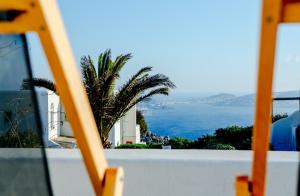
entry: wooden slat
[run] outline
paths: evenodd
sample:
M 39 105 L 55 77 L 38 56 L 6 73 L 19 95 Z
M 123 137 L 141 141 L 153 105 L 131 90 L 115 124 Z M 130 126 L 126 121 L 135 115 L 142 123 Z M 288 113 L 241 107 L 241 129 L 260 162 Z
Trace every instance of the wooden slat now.
M 10 9 L 21 10 L 26 10 L 30 9 L 31 6 L 32 8 L 32 2 L 33 2 L 35 1 L 27 0 L 1 0 L 0 6 L 0 10 L 6 10 Z
M 252 172 L 252 191 L 253 195 L 258 196 L 263 196 L 265 191 L 265 185 L 267 157 L 267 152 L 269 148 L 269 137 L 271 121 L 271 109 L 272 91 L 272 87 L 274 67 L 274 61 L 276 44 L 276 40 L 277 28 L 280 21 L 281 10 L 282 0 L 264 0 L 263 2 L 262 11 L 260 45 L 259 62 L 257 83 L 256 106 L 254 127 L 253 144 L 254 156 Z
M 248 180 L 248 176 L 238 176 L 236 179 L 236 183 L 235 187 L 236 191 L 236 196 L 249 196 L 249 189 L 248 185 L 249 181 Z
M 1 21 L 0 24 L 0 32 L 3 33 L 25 33 L 29 31 L 38 31 L 40 26 L 42 26 L 43 22 L 41 17 L 36 17 L 40 13 L 38 9 L 36 9 L 37 3 L 33 0 L 34 1 L 28 0 L 16 0 L 10 1 L 0 0 L 0 10 L 2 11 L 13 10 L 17 10 L 24 11 L 24 13 L 17 17 L 12 21 Z
M 300 1 L 286 1 L 283 5 L 282 17 L 281 22 L 286 23 L 296 23 L 300 22 Z
M 44 26 L 41 27 L 38 32 L 40 38 L 50 65 L 60 96 L 69 119 L 71 123 L 72 129 L 77 140 L 77 143 L 82 153 L 83 158 L 90 177 L 95 191 L 97 195 L 102 195 L 103 187 L 102 187 L 104 175 L 107 168 L 107 163 L 101 145 L 100 138 L 86 93 L 83 86 L 70 46 L 64 28 L 57 6 L 54 0 L 38 0 L 37 3 L 37 9 L 41 10 L 40 16 L 44 21 Z
M 108 168 L 106 171 L 105 178 L 103 194 L 102 196 L 120 196 L 122 195 L 123 187 L 123 182 L 124 174 L 123 169 L 119 168 Z

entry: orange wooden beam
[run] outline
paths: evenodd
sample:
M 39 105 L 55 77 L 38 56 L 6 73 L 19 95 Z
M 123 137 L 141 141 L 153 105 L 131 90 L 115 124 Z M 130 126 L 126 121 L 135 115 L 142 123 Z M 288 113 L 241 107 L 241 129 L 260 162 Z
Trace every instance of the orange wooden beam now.
M 254 154 L 252 172 L 252 194 L 255 196 L 263 196 L 265 193 L 265 182 L 267 170 L 267 152 L 269 149 L 269 139 L 271 120 L 272 89 L 274 70 L 274 63 L 276 47 L 276 38 L 278 27 L 280 23 L 289 23 L 300 22 L 300 0 L 264 0 L 262 8 L 261 30 L 260 45 L 259 62 L 257 83 L 256 106 L 254 126 L 253 137 L 253 146 Z
M 123 185 L 123 180 L 124 176 L 123 169 L 121 168 L 109 168 L 106 170 L 105 177 L 104 188 L 103 192 L 103 196 L 120 196 L 122 195 Z
M 52 0 L 41 0 L 36 2 L 36 9 L 40 10 L 39 17 L 43 19 L 42 24 L 44 25 L 40 27 L 38 33 L 44 49 L 57 86 L 58 91 L 69 119 L 79 147 L 80 148 L 95 191 L 97 195 L 102 195 L 103 187 L 102 188 L 105 171 L 107 168 L 107 163 L 101 145 L 100 137 L 95 122 L 87 96 L 85 91 L 70 47 L 58 9 Z
M 123 177 L 123 170 L 120 168 L 116 169 L 108 168 L 98 131 L 85 90 L 82 83 L 72 52 L 60 15 L 57 5 L 55 0 L 15 0 L 11 1 L 0 1 L 0 11 L 15 10 L 23 11 L 21 15 L 17 17 L 12 21 L 0 21 L 0 33 L 25 33 L 29 31 L 37 32 L 41 41 L 56 83 L 62 101 L 69 119 L 79 147 L 96 195 L 109 196 L 118 196 L 122 195 Z
M 283 0 L 282 9 L 282 13 L 281 22 L 286 23 L 296 23 L 300 22 L 300 1 L 298 0 Z
M 256 105 L 253 138 L 253 146 L 254 153 L 252 173 L 252 192 L 254 196 L 263 196 L 265 192 L 265 186 L 267 159 L 267 152 L 269 149 L 269 139 L 271 120 L 271 111 L 272 89 L 274 70 L 274 64 L 276 44 L 276 37 L 278 24 L 280 23 L 281 16 L 282 0 L 263 0 L 261 24 L 260 47 L 259 60 L 257 84 Z
M 236 196 L 247 196 L 251 195 L 249 193 L 249 183 L 248 176 L 240 176 L 236 178 L 235 191 L 236 189 Z

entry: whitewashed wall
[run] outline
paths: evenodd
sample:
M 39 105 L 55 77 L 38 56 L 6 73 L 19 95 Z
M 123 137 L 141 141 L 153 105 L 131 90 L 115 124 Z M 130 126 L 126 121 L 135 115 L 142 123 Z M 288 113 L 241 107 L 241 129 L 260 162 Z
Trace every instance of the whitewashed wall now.
M 64 136 L 73 137 L 74 136 L 72 130 L 70 123 L 66 115 L 65 110 L 61 102 L 60 106 L 60 110 L 61 110 L 60 114 L 60 118 L 62 123 L 61 122 L 60 133 L 63 137 Z
M 128 142 L 136 143 L 136 106 L 135 106 L 131 108 L 121 120 L 121 126 L 122 136 L 122 140 L 123 144 L 126 144 Z
M 112 148 L 114 148 L 120 145 L 121 143 L 121 128 L 120 121 L 117 121 L 111 130 L 109 134 L 109 136 L 108 140 L 112 142 Z
M 48 91 L 48 133 L 48 138 L 51 139 L 60 136 L 60 128 L 61 124 L 60 115 L 60 101 L 59 96 L 58 96 L 54 93 L 52 91 Z
M 195 196 L 199 195 L 216 196 L 231 196 L 235 195 L 235 177 L 238 175 L 250 175 L 251 171 L 252 151 L 229 151 L 207 150 L 131 150 L 106 150 L 105 153 L 111 167 L 112 166 L 122 166 L 125 172 L 124 187 L 124 196 Z M 94 195 L 91 184 L 82 161 L 79 151 L 75 150 L 59 150 L 49 149 L 47 152 L 51 179 L 54 195 L 59 196 L 70 195 L 74 196 L 85 195 Z M 270 152 L 268 159 L 268 168 L 266 194 L 268 196 L 296 196 L 299 161 L 299 152 Z M 0 157 L 4 155 L 0 152 Z
M 140 127 L 141 126 L 137 124 L 136 127 L 136 141 L 134 142 L 139 143 L 141 142 L 141 140 Z

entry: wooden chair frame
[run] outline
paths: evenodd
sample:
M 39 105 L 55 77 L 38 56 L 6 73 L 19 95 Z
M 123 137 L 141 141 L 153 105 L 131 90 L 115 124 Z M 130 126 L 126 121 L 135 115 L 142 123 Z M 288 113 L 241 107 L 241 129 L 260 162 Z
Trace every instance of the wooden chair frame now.
M 252 181 L 250 182 L 244 177 L 238 177 L 236 181 L 236 195 L 241 196 L 251 195 L 256 196 L 263 196 L 265 193 L 265 184 L 267 165 L 267 153 L 269 149 L 269 139 L 271 124 L 271 113 L 272 93 L 272 89 L 274 70 L 274 63 L 276 48 L 276 43 L 278 26 L 282 23 L 296 23 L 300 22 L 300 0 L 263 0 L 262 9 L 261 24 L 260 47 L 258 73 L 257 83 L 256 106 L 254 126 L 253 143 L 252 145 L 254 153 L 252 169 Z
M 88 99 L 78 72 L 71 48 L 68 41 L 56 2 L 55 0 L 0 0 L 0 12 L 13 12 L 17 14 L 12 20 L 4 21 L 0 21 L 0 33 L 9 34 L 23 34 L 27 32 L 35 32 L 38 34 L 46 55 L 58 89 L 62 102 L 63 103 L 79 147 L 96 195 L 101 196 L 121 196 L 123 187 L 123 172 L 122 168 L 108 168 L 98 132 Z
M 64 28 L 55 0 L 1 0 L 0 5 L 0 11 L 16 11 L 20 13 L 13 21 L 0 21 L 0 33 L 18 34 L 32 31 L 38 34 L 44 49 L 55 80 L 57 84 L 57 88 L 71 123 L 72 128 L 80 149 L 96 195 L 109 196 L 121 196 L 123 187 L 123 170 L 120 168 L 108 168 L 98 132 L 88 100 L 82 84 Z M 267 160 L 267 152 L 269 148 L 269 139 L 271 120 L 271 111 L 272 89 L 274 70 L 274 61 L 276 45 L 276 40 L 278 25 L 282 23 L 291 23 L 300 22 L 300 0 L 263 0 L 261 26 L 260 47 L 257 86 L 256 106 L 253 141 L 253 148 L 254 152 L 252 172 L 252 180 L 250 183 L 247 176 L 238 177 L 236 183 L 236 195 L 241 196 L 250 195 L 259 196 L 263 196 L 265 192 L 265 184 Z

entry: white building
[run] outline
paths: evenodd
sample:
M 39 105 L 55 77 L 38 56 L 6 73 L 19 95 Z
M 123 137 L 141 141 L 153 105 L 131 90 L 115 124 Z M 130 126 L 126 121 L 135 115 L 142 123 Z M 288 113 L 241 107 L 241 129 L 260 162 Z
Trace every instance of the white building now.
M 54 93 L 51 91 L 37 91 L 38 102 L 39 106 L 39 111 L 40 113 L 42 126 L 45 137 L 44 139 L 49 146 L 53 145 L 53 140 L 61 136 L 72 137 L 73 137 L 72 129 L 68 120 L 66 114 L 58 96 Z
M 131 144 L 140 143 L 140 127 L 136 122 L 136 106 L 135 106 L 129 110 L 126 115 L 119 120 L 114 126 L 110 132 L 109 137 L 109 141 L 113 142 L 112 143 L 112 147 L 116 147 L 120 145 L 121 144 Z
M 53 141 L 62 136 L 69 137 L 73 137 L 72 130 L 66 114 L 62 105 L 60 99 L 56 94 L 51 91 L 41 90 L 43 91 L 37 91 L 37 96 L 42 127 L 45 144 L 49 147 L 59 145 Z M 136 124 L 136 107 L 133 107 L 129 112 L 116 123 L 110 132 L 109 137 L 109 141 L 111 141 L 113 147 L 123 144 L 130 143 L 140 143 L 140 132 L 139 125 Z M 19 113 L 21 112 L 16 110 L 22 110 L 27 111 L 27 115 L 34 121 L 35 120 L 31 114 L 33 110 L 30 100 L 31 91 L 0 91 L 0 113 L 3 115 L 0 115 L 0 121 L 5 122 L 5 119 L 4 115 L 11 115 L 11 113 Z M 20 126 L 26 126 L 27 129 L 31 129 L 36 130 L 37 127 L 30 127 L 32 126 L 36 126 L 36 123 L 30 123 L 30 120 L 26 119 L 26 125 L 20 123 L 19 127 Z M 1 130 L 5 130 L 6 123 L 0 123 Z

